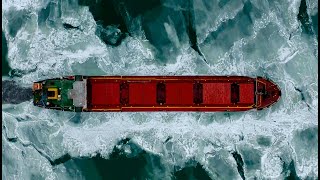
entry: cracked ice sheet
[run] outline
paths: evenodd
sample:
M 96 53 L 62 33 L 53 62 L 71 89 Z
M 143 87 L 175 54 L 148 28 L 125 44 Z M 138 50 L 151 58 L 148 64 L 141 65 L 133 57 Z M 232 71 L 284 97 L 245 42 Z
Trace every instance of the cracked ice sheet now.
M 264 120 L 260 119 L 257 112 L 253 112 L 246 114 L 231 115 L 229 122 L 214 122 L 207 124 L 207 118 L 219 118 L 216 114 L 204 115 L 193 113 L 134 113 L 132 114 L 124 113 L 120 115 L 114 113 L 108 114 L 95 114 L 89 119 L 85 121 L 82 127 L 78 127 L 66 126 L 64 130 L 64 139 L 63 144 L 73 156 L 89 156 L 96 153 L 98 149 L 100 153 L 107 156 L 111 153 L 113 146 L 116 142 L 126 137 L 130 137 L 145 150 L 160 155 L 173 165 L 178 165 L 182 166 L 184 162 L 193 157 L 202 164 L 208 165 L 207 153 L 211 154 L 222 149 L 230 151 L 240 144 L 248 144 L 252 145 L 267 156 L 275 149 L 290 142 L 293 134 L 296 130 L 296 127 L 306 128 L 316 126 L 317 122 L 304 121 L 307 119 L 314 119 L 317 115 L 310 113 L 302 104 L 289 115 L 282 111 L 277 111 L 272 114 L 268 114 Z M 276 145 L 269 148 L 261 147 L 257 146 L 256 139 L 257 135 L 267 136 L 271 136 L 272 144 Z M 262 177 L 266 174 L 272 174 L 272 176 L 280 176 L 281 171 L 273 169 L 266 168 L 260 175 L 259 171 L 255 172 L 255 176 Z M 302 160 L 298 167 L 304 163 L 316 165 L 317 161 L 317 153 L 314 153 L 311 160 Z M 172 137 L 172 148 L 168 150 L 163 144 L 167 137 Z M 268 162 L 277 157 L 271 157 L 262 161 L 262 167 L 269 166 Z M 308 171 L 304 170 L 305 175 L 318 171 L 316 166 Z M 96 124 L 95 121 L 104 119 L 108 122 Z M 179 154 L 180 159 L 170 156 L 171 153 Z M 238 139 L 242 134 L 245 138 L 243 142 Z M 235 167 L 235 162 L 231 161 L 230 166 Z M 273 160 L 276 162 L 281 163 L 281 161 Z M 278 167 L 282 164 L 276 164 Z M 91 118 L 96 119 L 92 121 Z
M 7 141 L 6 136 L 2 131 L 2 169 L 4 173 L 2 173 L 2 179 L 44 179 L 48 180 L 59 179 L 68 179 L 72 178 L 72 175 L 65 173 L 65 168 L 61 167 L 52 168 L 52 167 L 48 160 L 39 154 L 36 149 L 31 146 L 25 146 L 20 143 L 12 143 Z
M 75 114 L 71 113 L 66 113 L 67 115 L 56 113 L 51 114 L 49 110 L 33 110 L 32 103 L 24 104 L 25 112 L 21 114 L 26 114 L 31 117 L 37 114 L 38 121 L 28 120 L 21 122 L 17 129 L 17 137 L 24 141 L 25 137 L 39 148 L 44 150 L 48 154 L 57 154 L 52 159 L 62 156 L 66 151 L 74 157 L 92 156 L 99 152 L 106 157 L 110 154 L 115 144 L 122 139 L 128 137 L 148 152 L 160 155 L 169 165 L 181 166 L 190 159 L 193 158 L 206 166 L 208 171 L 212 173 L 214 178 L 215 168 L 210 169 L 212 163 L 211 159 L 217 156 L 223 156 L 227 163 L 236 173 L 236 165 L 231 155 L 221 155 L 223 151 L 232 151 L 237 145 L 240 150 L 242 145 L 252 146 L 262 152 L 263 156 L 261 163 L 261 169 L 251 173 L 258 177 L 274 177 L 279 178 L 281 171 L 276 167 L 281 167 L 282 163 L 273 152 L 283 153 L 283 149 L 291 149 L 288 153 L 293 154 L 295 150 L 290 143 L 297 128 L 304 129 L 315 126 L 317 122 L 304 121 L 307 119 L 313 119 L 317 117 L 308 111 L 302 103 L 289 115 L 284 111 L 279 110 L 277 111 L 270 109 L 274 113 L 266 112 L 265 118 L 260 118 L 257 112 L 231 114 L 227 119 L 224 114 L 218 113 L 123 113 L 119 114 L 115 113 L 86 113 L 80 118 L 84 118 L 84 122 L 77 126 L 67 121 Z M 309 159 L 300 153 L 298 167 L 303 164 L 308 165 L 309 169 L 303 169 L 303 173 L 307 176 L 311 172 L 317 172 L 316 159 L 318 158 Z M 267 136 L 271 137 L 272 143 L 271 147 L 262 147 L 257 144 L 256 139 L 257 135 Z M 38 133 L 36 137 L 29 134 L 22 134 L 26 127 Z M 171 147 L 162 143 L 169 137 L 173 137 L 170 141 Z M 242 142 L 239 137 L 244 135 L 245 139 Z M 61 127 L 57 128 L 53 128 L 53 124 Z M 311 157 L 316 157 L 318 153 L 314 153 Z M 63 138 L 55 138 L 60 134 Z M 40 121 L 50 121 L 46 123 L 41 123 Z M 224 122 L 220 120 L 221 118 L 225 118 Z M 61 114 L 62 118 L 56 119 Z M 36 130 L 39 126 L 42 130 Z M 6 108 L 5 111 L 11 111 Z M 55 146 L 52 150 L 50 147 Z M 53 129 L 54 132 L 49 132 Z
M 36 65 L 37 69 L 15 80 L 30 86 L 33 81 L 77 73 L 82 74 L 95 75 L 97 68 L 101 73 L 116 75 L 153 75 L 174 74 L 178 75 L 205 74 L 225 75 L 229 74 L 246 75 L 266 75 L 280 86 L 283 95 L 279 103 L 265 111 L 227 114 L 218 113 L 83 113 L 80 124 L 71 123 L 74 113 L 50 111 L 33 107 L 32 102 L 27 102 L 17 105 L 5 105 L 3 111 L 4 115 L 2 120 L 6 127 L 3 131 L 9 138 L 16 137 L 20 140 L 15 143 L 3 139 L 8 150 L 3 156 L 16 167 L 21 168 L 32 159 L 18 155 L 12 159 L 16 148 L 20 148 L 34 159 L 40 159 L 41 166 L 34 166 L 32 171 L 38 172 L 41 176 L 62 179 L 59 171 L 53 171 L 47 160 L 37 152 L 35 148 L 43 151 L 49 158 L 54 159 L 68 153 L 75 157 L 86 156 L 93 156 L 98 152 L 107 157 L 119 140 L 128 137 L 150 153 L 159 154 L 169 166 L 183 166 L 191 157 L 203 164 L 212 178 L 218 174 L 227 175 L 214 163 L 222 163 L 217 159 L 223 159 L 225 166 L 235 179 L 240 179 L 234 159 L 229 151 L 238 150 L 245 162 L 245 146 L 259 151 L 258 156 L 262 156 L 259 167 L 244 167 L 246 177 L 277 178 L 282 179 L 282 162 L 279 156 L 287 163 L 294 159 L 298 176 L 302 178 L 316 174 L 318 167 L 316 160 L 318 155 L 313 147 L 307 150 L 308 154 L 300 150 L 299 132 L 319 125 L 317 120 L 318 110 L 318 93 L 317 60 L 309 46 L 309 42 L 301 37 L 295 30 L 289 42 L 289 33 L 299 25 L 293 16 L 288 17 L 290 28 L 284 27 L 276 12 L 271 11 L 254 21 L 252 34 L 235 41 L 230 49 L 222 49 L 207 44 L 202 47 L 210 60 L 209 66 L 204 67 L 195 61 L 200 58 L 185 45 L 181 44 L 181 52 L 172 64 L 159 65 L 154 58 L 151 46 L 148 42 L 132 37 L 126 38 L 119 47 L 113 48 L 105 45 L 94 35 L 95 23 L 87 8 L 80 8 L 79 13 L 83 21 L 67 19 L 71 22 L 76 22 L 84 28 L 83 32 L 73 30 L 67 31 L 61 28 L 37 27 L 37 16 L 31 13 L 30 20 L 17 34 L 16 38 L 9 38 L 9 51 L 8 56 L 11 67 L 31 71 Z M 225 8 L 235 9 L 231 17 L 221 14 L 222 18 L 214 22 L 215 27 L 204 27 L 208 33 L 215 29 L 225 19 L 232 19 L 242 8 L 229 3 Z M 13 166 L 8 165 L 7 177 L 32 177 L 32 172 L 23 174 L 11 171 Z M 271 146 L 262 146 L 257 143 L 257 136 L 265 136 L 271 139 Z M 295 87 L 304 89 L 305 101 L 301 101 L 301 94 L 295 90 Z M 25 143 L 31 142 L 34 146 L 22 147 L 20 142 Z M 209 51 L 221 54 L 221 57 L 210 56 Z M 88 64 L 97 67 L 91 71 L 86 70 Z M 292 14 L 297 15 L 297 7 L 292 5 Z M 252 46 L 262 51 L 249 51 Z M 166 143 L 162 144 L 169 136 L 173 138 Z M 6 27 L 6 18 L 3 14 L 4 27 Z M 22 51 L 20 47 L 27 47 L 28 51 Z M 49 169 L 43 172 L 42 165 Z
M 56 179 L 53 173 L 52 167 L 48 161 L 44 157 L 40 156 L 38 152 L 31 146 L 24 146 L 19 143 L 12 143 L 8 142 L 6 138 L 6 134 L 2 130 L 2 156 L 4 164 L 2 165 L 2 169 L 5 173 L 2 174 L 2 178 L 7 179 L 26 179 L 24 178 L 31 179 L 37 178 Z

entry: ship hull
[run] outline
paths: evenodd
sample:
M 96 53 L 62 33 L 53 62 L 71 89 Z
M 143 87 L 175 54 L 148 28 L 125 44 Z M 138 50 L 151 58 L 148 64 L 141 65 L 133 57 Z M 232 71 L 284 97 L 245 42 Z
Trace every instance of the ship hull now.
M 34 83 L 34 104 L 41 107 L 67 111 L 92 112 L 137 112 L 160 111 L 198 111 L 202 112 L 233 111 L 245 111 L 253 109 L 262 109 L 268 107 L 278 101 L 281 95 L 281 92 L 278 86 L 269 80 L 260 77 L 254 78 L 242 76 L 72 76 L 63 78 L 46 80 Z

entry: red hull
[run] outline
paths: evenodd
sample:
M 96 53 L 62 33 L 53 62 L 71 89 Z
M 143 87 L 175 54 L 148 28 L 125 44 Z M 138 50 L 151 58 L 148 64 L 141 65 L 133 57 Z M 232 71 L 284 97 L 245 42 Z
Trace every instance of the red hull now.
M 252 109 L 262 109 L 271 105 L 278 101 L 281 95 L 281 92 L 277 85 L 270 81 L 262 78 L 254 78 L 238 76 L 100 76 L 92 77 L 94 76 L 83 77 L 87 82 L 87 104 L 82 111 L 120 111 L 124 112 L 143 111 L 236 111 L 244 111 Z

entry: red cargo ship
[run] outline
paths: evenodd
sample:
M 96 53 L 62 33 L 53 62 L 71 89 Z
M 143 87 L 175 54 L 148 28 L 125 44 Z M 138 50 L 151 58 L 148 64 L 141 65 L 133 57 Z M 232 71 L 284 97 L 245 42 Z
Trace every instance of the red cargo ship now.
M 278 101 L 281 95 L 279 87 L 270 80 L 260 77 L 254 78 L 242 76 L 72 76 L 63 78 L 46 80 L 34 83 L 33 89 L 34 97 L 34 105 L 46 108 L 68 111 L 84 112 L 101 111 L 119 111 L 126 112 L 149 111 L 201 111 L 205 112 L 216 111 L 244 111 L 254 109 L 260 110 L 264 108 L 268 107 Z

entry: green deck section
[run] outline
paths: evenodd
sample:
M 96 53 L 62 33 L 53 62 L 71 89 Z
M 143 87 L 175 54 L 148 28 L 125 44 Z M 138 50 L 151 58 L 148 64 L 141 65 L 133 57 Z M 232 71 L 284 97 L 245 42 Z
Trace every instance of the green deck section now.
M 68 91 L 73 88 L 73 82 L 75 81 L 67 80 L 47 80 L 47 81 L 44 87 L 45 87 L 45 89 L 54 87 L 58 88 L 60 92 L 61 98 L 60 100 L 47 100 L 50 102 L 63 108 L 64 107 L 69 107 L 73 106 L 73 102 L 72 99 L 68 99 Z
M 73 111 L 74 109 L 73 100 L 68 98 L 68 91 L 73 88 L 73 86 L 74 80 L 62 79 L 50 79 L 45 81 L 45 84 L 43 84 L 42 91 L 40 91 L 36 93 L 34 93 L 34 101 L 40 101 L 42 105 L 45 105 L 48 101 L 50 104 L 50 108 L 56 109 L 60 109 L 61 108 L 63 110 Z M 43 93 L 45 96 L 47 93 L 48 88 L 56 88 L 58 89 L 58 93 L 61 97 L 60 100 L 52 99 L 47 99 L 47 97 L 43 98 L 42 97 Z M 41 102 L 41 99 L 43 99 L 43 102 Z

